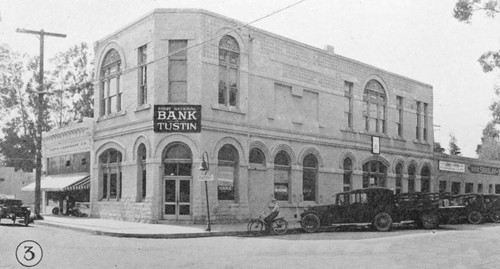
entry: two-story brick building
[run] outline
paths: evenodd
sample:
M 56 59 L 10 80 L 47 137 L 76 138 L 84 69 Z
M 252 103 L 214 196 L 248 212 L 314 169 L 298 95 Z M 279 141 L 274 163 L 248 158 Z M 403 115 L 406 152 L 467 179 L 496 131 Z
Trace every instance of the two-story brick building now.
M 191 9 L 158 9 L 95 43 L 96 66 L 95 89 L 95 129 L 92 153 L 91 191 L 92 215 L 107 218 L 152 222 L 180 221 L 205 222 L 207 212 L 204 182 L 199 180 L 201 173 L 198 168 L 204 152 L 208 153 L 209 174 L 216 180 L 208 182 L 208 197 L 212 220 L 222 222 L 244 220 L 266 210 L 273 196 L 278 200 L 283 216 L 291 218 L 307 206 L 329 202 L 332 195 L 341 191 L 372 186 L 385 186 L 400 191 L 437 191 L 433 158 L 433 91 L 432 86 L 335 54 L 331 46 L 324 50 L 249 26 L 235 20 L 203 10 Z

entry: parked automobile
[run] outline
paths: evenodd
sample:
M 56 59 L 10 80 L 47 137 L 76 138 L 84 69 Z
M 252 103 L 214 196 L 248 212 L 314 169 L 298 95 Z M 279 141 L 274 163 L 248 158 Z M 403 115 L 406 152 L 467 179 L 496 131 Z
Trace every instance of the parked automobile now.
M 490 194 L 478 194 L 471 193 L 465 194 L 455 195 L 451 197 L 450 202 L 453 205 L 461 205 L 465 207 L 464 214 L 458 216 L 458 221 L 464 220 L 464 219 L 473 224 L 479 224 L 484 222 L 489 219 L 490 220 L 497 223 L 500 223 L 500 195 Z
M 307 232 L 316 232 L 321 227 L 333 227 L 349 225 L 364 226 L 370 226 L 379 231 L 389 231 L 394 223 L 405 221 L 411 221 L 424 228 L 430 229 L 435 228 L 441 223 L 442 219 L 446 219 L 450 215 L 457 214 L 456 211 L 464 210 L 465 206 L 446 206 L 440 201 L 442 194 L 436 193 L 416 193 L 394 194 L 393 190 L 385 188 L 376 187 L 355 190 L 336 194 L 335 200 L 335 204 L 312 206 L 305 210 L 301 215 L 301 226 Z
M 28 206 L 23 206 L 23 202 L 21 200 L 13 199 L 9 199 L 4 197 L 0 197 L 0 219 L 5 218 L 11 219 L 15 223 L 17 219 L 21 219 L 26 227 L 30 222 L 30 218 L 31 212 Z

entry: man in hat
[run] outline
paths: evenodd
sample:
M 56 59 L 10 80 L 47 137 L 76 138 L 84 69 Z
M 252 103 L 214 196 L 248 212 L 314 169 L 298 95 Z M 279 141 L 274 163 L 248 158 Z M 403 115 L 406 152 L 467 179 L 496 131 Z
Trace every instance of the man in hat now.
M 273 205 L 273 207 L 269 214 L 264 218 L 264 222 L 266 223 L 266 229 L 269 229 L 272 222 L 278 215 L 279 213 L 279 206 L 276 199 L 274 197 L 271 201 L 271 202 Z

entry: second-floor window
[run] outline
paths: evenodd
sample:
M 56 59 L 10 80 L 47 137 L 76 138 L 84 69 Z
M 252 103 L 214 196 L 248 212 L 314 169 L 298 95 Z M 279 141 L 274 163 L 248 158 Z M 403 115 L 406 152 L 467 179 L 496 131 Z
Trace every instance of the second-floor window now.
M 421 107 L 421 103 L 422 102 L 418 101 L 416 103 L 416 139 L 419 140 L 421 139 Z
M 383 87 L 378 81 L 374 80 L 370 80 L 365 86 L 364 95 L 364 104 L 365 130 L 369 132 L 384 133 L 386 132 L 386 96 L 385 91 Z
M 147 103 L 147 46 L 145 45 L 138 48 L 138 78 L 139 96 L 138 101 L 139 105 L 142 105 Z
M 353 116 L 352 112 L 353 108 L 353 92 L 352 94 L 353 88 L 353 83 L 351 82 L 345 81 L 344 84 L 345 108 L 344 112 L 345 114 L 346 126 L 349 130 L 353 128 Z
M 399 96 L 396 97 L 397 115 L 397 119 L 396 123 L 397 127 L 397 133 L 399 137 L 403 137 L 403 97 Z
M 426 103 L 424 103 L 424 118 L 423 135 L 423 140 L 427 142 L 429 137 L 428 136 L 428 104 Z
M 187 40 L 169 40 L 169 67 L 168 71 L 169 89 L 168 99 L 170 103 L 186 103 L 187 101 Z
M 121 64 L 121 59 L 119 53 L 114 49 L 110 49 L 104 58 L 100 72 L 100 116 L 111 114 L 121 111 L 121 99 L 122 91 L 120 86 Z
M 219 74 L 218 97 L 218 103 L 225 106 L 238 106 L 238 90 L 239 68 L 240 59 L 239 58 L 240 50 L 237 42 L 232 36 L 224 36 L 219 43 Z

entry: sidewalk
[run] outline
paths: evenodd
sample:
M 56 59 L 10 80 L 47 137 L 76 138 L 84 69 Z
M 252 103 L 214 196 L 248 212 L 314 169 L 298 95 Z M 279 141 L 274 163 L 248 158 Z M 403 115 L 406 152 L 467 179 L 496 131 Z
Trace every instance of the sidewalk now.
M 263 233 L 251 233 L 247 231 L 247 223 L 225 224 L 219 224 L 211 225 L 211 232 L 205 231 L 207 225 L 185 225 L 163 224 L 152 224 L 96 218 L 82 218 L 66 216 L 43 215 L 44 220 L 35 220 L 34 224 L 29 224 L 35 226 L 40 225 L 86 232 L 96 235 L 101 235 L 119 237 L 142 238 L 192 238 L 218 236 L 257 236 L 265 234 Z M 289 224 L 288 227 L 288 233 L 295 233 L 300 227 L 299 223 L 295 220 L 287 220 Z

